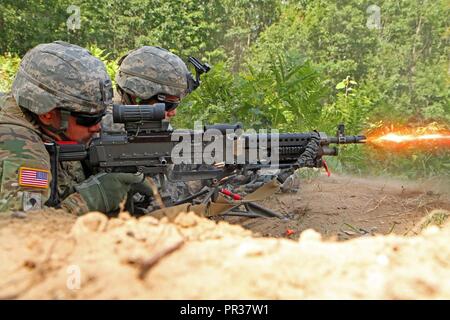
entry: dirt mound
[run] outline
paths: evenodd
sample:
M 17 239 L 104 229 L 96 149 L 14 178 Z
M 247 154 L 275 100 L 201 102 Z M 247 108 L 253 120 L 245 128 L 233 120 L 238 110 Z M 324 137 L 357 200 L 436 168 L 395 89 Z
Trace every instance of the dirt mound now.
M 392 235 L 360 238 L 344 242 L 323 241 L 319 234 L 311 230 L 303 232 L 298 241 L 270 238 L 254 238 L 249 230 L 223 222 L 216 222 L 188 213 L 179 214 L 172 222 L 166 218 L 159 220 L 149 217 L 136 219 L 123 212 L 118 218 L 109 219 L 100 213 L 91 213 L 75 220 L 60 211 L 32 213 L 24 220 L 6 218 L 0 219 L 0 275 L 0 298 L 118 298 L 183 299 L 227 299 L 232 298 L 251 299 L 356 298 L 382 299 L 405 298 L 450 298 L 450 267 L 450 227 L 444 226 L 442 230 L 435 226 L 428 227 L 420 235 L 407 238 Z

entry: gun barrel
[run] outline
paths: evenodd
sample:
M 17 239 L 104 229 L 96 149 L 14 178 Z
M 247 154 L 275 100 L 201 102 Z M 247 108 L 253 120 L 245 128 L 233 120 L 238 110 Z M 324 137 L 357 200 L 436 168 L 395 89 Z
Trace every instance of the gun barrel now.
M 359 136 L 348 136 L 332 137 L 328 137 L 327 142 L 331 144 L 359 144 L 366 143 L 366 136 L 362 135 L 357 135 Z

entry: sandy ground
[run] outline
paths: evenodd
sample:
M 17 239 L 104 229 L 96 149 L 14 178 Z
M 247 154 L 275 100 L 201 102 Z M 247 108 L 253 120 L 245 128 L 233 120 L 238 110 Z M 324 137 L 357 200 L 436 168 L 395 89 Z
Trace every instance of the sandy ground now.
M 99 213 L 91 213 L 77 219 L 59 210 L 31 213 L 25 218 L 0 217 L 0 298 L 66 299 L 89 298 L 212 299 L 422 299 L 450 299 L 450 231 L 449 220 L 450 200 L 445 188 L 438 188 L 433 184 L 407 184 L 400 182 L 345 177 L 321 178 L 306 182 L 297 194 L 277 195 L 265 201 L 265 205 L 281 210 L 290 220 L 268 219 L 224 218 L 233 224 L 199 217 L 192 213 L 181 213 L 173 222 L 167 219 L 157 220 L 151 217 L 134 218 L 125 213 L 111 220 Z
M 322 234 L 324 238 L 344 240 L 366 235 L 383 234 L 410 235 L 417 234 L 416 225 L 434 209 L 443 209 L 450 210 L 450 185 L 444 182 L 430 181 L 418 183 L 378 178 L 360 178 L 345 176 L 334 175 L 330 177 L 321 176 L 302 182 L 299 192 L 292 194 L 276 194 L 260 204 L 283 214 L 288 219 L 283 221 L 277 218 L 260 218 L 228 217 L 219 219 L 238 224 L 262 236 L 279 237 L 286 237 L 289 232 L 290 239 L 297 239 L 302 231 L 311 228 Z

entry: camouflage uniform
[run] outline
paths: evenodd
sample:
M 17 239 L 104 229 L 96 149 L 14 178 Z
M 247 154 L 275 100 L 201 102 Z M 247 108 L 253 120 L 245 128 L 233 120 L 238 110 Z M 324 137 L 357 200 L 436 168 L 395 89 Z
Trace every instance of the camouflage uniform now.
M 300 180 L 298 174 L 290 169 L 261 169 L 249 176 L 239 176 L 229 182 L 229 188 L 233 190 L 238 193 L 245 195 L 253 192 L 262 186 L 274 179 L 281 179 L 280 192 L 285 193 L 295 193 L 299 191 L 300 184 Z
M 0 188 L 0 212 L 9 210 L 14 211 L 22 210 L 27 211 L 33 209 L 40 209 L 50 196 L 50 188 L 41 188 L 20 186 L 18 176 L 20 167 L 33 168 L 47 171 L 49 175 L 49 181 L 51 181 L 51 175 L 49 155 L 42 141 L 51 141 L 51 139 L 42 133 L 39 128 L 30 117 L 24 114 L 21 108 L 17 106 L 13 98 L 10 94 L 0 106 L 0 159 L 1 163 L 0 172 L 1 181 Z M 74 192 L 74 186 L 85 179 L 81 164 L 78 162 L 59 163 L 58 178 L 58 189 L 60 198 L 63 199 Z M 79 203 L 82 207 L 84 207 L 83 203 Z
M 32 188 L 19 186 L 19 169 L 22 167 L 34 168 L 47 171 L 51 180 L 50 163 L 49 156 L 40 137 L 40 131 L 25 116 L 22 111 L 15 103 L 13 98 L 9 95 L 9 99 L 5 99 L 0 106 L 0 175 L 1 179 L 0 190 L 0 212 L 9 210 L 14 211 L 35 208 L 41 208 L 43 203 L 47 200 L 50 195 L 50 188 Z
M 40 45 L 29 51 L 23 58 L 12 88 L 12 93 L 2 97 L 0 101 L 0 212 L 21 210 L 26 211 L 42 208 L 50 195 L 50 183 L 52 179 L 49 155 L 43 143 L 54 140 L 43 133 L 31 114 L 43 114 L 57 107 L 62 110 L 89 113 L 97 113 L 105 108 L 106 103 L 111 100 L 112 93 L 110 80 L 103 63 L 91 56 L 87 50 L 62 42 Z M 85 202 L 73 187 L 85 179 L 80 162 L 59 163 L 58 178 L 58 191 L 60 198 L 65 200 L 60 204 L 71 212 L 80 213 L 88 211 Z M 38 183 L 36 179 L 29 181 L 24 178 L 26 169 L 41 178 Z M 68 114 L 62 112 L 62 128 L 66 130 Z

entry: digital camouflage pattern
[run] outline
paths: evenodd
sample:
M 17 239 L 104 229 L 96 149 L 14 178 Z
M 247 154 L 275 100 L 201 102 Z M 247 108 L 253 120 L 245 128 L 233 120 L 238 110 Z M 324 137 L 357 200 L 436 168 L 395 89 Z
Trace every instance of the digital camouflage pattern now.
M 300 185 L 300 179 L 297 173 L 292 171 L 291 169 L 272 169 L 269 168 L 265 169 L 261 169 L 249 176 L 239 175 L 234 178 L 229 180 L 226 187 L 239 194 L 244 195 L 250 194 L 259 188 L 271 181 L 275 179 L 284 181 L 280 186 L 279 192 L 284 193 L 295 193 L 299 191 Z
M 157 185 L 161 197 L 168 205 L 192 195 L 200 191 L 203 186 L 202 181 L 169 181 L 164 175 L 160 175 L 153 178 Z M 173 164 L 168 170 L 173 170 Z
M 36 114 L 42 114 L 48 112 L 56 107 L 75 112 L 98 113 L 104 110 L 112 101 L 112 84 L 103 62 L 92 56 L 89 51 L 81 47 L 60 41 L 39 45 L 26 53 L 22 60 L 12 87 L 12 93 L 18 104 Z
M 119 60 L 119 70 L 116 77 L 117 85 L 128 94 L 144 99 L 148 99 L 158 94 L 164 94 L 176 96 L 182 98 L 187 95 L 189 71 L 185 63 L 176 55 L 162 48 L 149 46 L 145 46 L 138 49 L 131 51 Z
M 50 162 L 49 155 L 43 143 L 46 138 L 29 117 L 22 112 L 11 95 L 7 95 L 0 106 L 0 212 L 13 211 L 24 211 L 32 209 L 41 209 L 50 196 L 50 188 L 19 187 L 19 167 L 25 167 L 46 170 L 50 171 L 49 180 L 51 182 Z M 60 163 L 58 174 L 58 189 L 60 198 L 65 199 L 75 191 L 74 186 L 85 179 L 84 173 L 79 162 Z M 83 200 L 79 196 L 75 206 L 66 206 L 71 212 L 79 213 L 87 208 Z
M 22 210 L 24 206 L 23 200 L 31 193 L 35 194 L 35 201 L 45 202 L 48 198 L 50 194 L 49 188 L 44 189 L 23 187 L 19 186 L 19 168 L 23 166 L 39 169 L 49 170 L 50 166 L 49 156 L 38 134 L 37 130 L 25 117 L 20 108 L 18 108 L 11 96 L 9 99 L 4 99 L 2 105 L 0 105 L 0 206 L 0 212 Z M 37 207 L 42 206 L 38 202 Z

